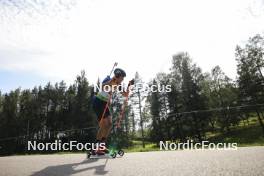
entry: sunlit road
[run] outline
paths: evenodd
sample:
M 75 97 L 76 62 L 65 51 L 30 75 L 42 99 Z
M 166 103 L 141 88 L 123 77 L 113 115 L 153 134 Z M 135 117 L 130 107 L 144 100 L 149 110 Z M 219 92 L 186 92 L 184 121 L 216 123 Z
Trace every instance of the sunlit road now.
M 0 157 L 0 176 L 22 176 L 26 175 L 37 176 L 67 176 L 71 175 L 78 176 L 105 175 L 121 176 L 128 175 L 133 175 L 138 176 L 142 175 L 159 176 L 165 176 L 169 175 L 174 176 L 209 175 L 207 176 L 218 175 L 233 175 L 235 176 L 240 175 L 251 176 L 255 175 L 260 176 L 264 174 L 264 147 L 244 147 L 234 151 L 200 150 L 168 151 L 136 153 L 127 153 L 122 158 L 110 159 L 103 158 L 97 159 L 86 159 L 85 154 L 43 155 L 22 156 Z

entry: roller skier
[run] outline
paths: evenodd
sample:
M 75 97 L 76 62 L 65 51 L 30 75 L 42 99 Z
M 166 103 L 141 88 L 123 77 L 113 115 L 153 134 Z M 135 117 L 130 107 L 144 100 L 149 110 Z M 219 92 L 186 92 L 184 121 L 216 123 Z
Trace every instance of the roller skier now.
M 112 95 L 114 91 L 118 88 L 121 88 L 117 85 L 121 85 L 121 84 L 126 76 L 126 74 L 124 70 L 120 68 L 113 69 L 116 67 L 117 63 L 115 63 L 109 75 L 103 80 L 102 85 L 102 90 L 101 90 L 95 95 L 94 95 L 92 103 L 93 105 L 93 109 L 95 112 L 97 117 L 99 128 L 97 132 L 96 139 L 97 144 L 103 143 L 105 144 L 113 126 L 111 113 L 109 107 L 110 107 Z M 116 125 L 115 127 L 119 128 L 120 127 L 120 123 L 123 117 L 125 106 L 126 106 L 129 94 L 129 86 L 133 85 L 134 84 L 134 80 L 129 81 L 129 82 L 127 90 L 119 90 L 124 97 L 125 97 L 125 101 L 122 108 L 121 112 Z M 95 151 L 91 152 L 88 157 L 91 155 L 104 155 L 110 152 L 108 150 L 107 148 L 103 149 L 99 148 Z M 114 70 L 114 75 L 111 79 L 111 74 Z M 107 87 L 108 89 L 105 88 Z

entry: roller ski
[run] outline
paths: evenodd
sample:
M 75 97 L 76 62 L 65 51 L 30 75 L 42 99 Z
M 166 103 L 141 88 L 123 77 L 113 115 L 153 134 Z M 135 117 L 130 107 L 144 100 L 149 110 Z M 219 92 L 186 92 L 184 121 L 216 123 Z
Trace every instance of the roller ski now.
M 96 150 L 87 151 L 87 159 L 91 158 L 95 158 L 106 157 L 116 158 L 118 154 L 121 158 L 124 154 L 124 151 L 122 150 L 112 150 L 114 149 L 110 150 L 106 149 L 107 150 L 100 150 L 94 151 Z

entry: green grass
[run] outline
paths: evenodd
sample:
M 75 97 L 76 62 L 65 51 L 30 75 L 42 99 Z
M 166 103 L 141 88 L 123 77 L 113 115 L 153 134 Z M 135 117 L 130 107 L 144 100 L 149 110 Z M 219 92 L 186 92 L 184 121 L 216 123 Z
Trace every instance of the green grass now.
M 153 143 L 149 142 L 145 142 L 145 148 L 143 148 L 142 143 L 142 141 L 134 140 L 132 142 L 132 146 L 127 148 L 128 149 L 124 149 L 125 152 L 144 152 L 153 151 L 157 151 L 160 149 Z
M 217 142 L 228 143 L 237 143 L 239 147 L 250 146 L 264 146 L 264 139 L 263 132 L 256 117 L 253 117 L 249 119 L 249 124 L 246 123 L 246 126 L 243 125 L 245 124 L 241 121 L 237 127 L 231 128 L 231 131 L 228 133 L 223 133 L 225 134 L 220 133 L 210 134 L 208 139 L 210 142 L 219 143 Z
M 230 132 L 228 133 L 222 133 L 218 131 L 213 133 L 209 132 L 206 134 L 208 141 L 215 143 L 237 143 L 238 147 L 253 146 L 264 146 L 264 137 L 263 132 L 259 124 L 257 117 L 252 117 L 248 119 L 248 122 L 245 121 L 246 125 L 244 125 L 243 121 L 239 122 L 238 126 L 232 127 Z M 157 146 L 153 143 L 149 142 L 145 142 L 145 148 L 142 147 L 142 141 L 138 140 L 134 140 L 133 142 L 132 140 L 132 146 L 126 149 L 125 148 L 125 152 L 140 152 L 155 151 L 159 151 L 159 147 Z
M 260 126 L 255 125 L 251 125 L 251 126 L 246 127 L 235 130 L 232 130 L 231 132 L 224 134 L 219 134 L 212 137 L 208 139 L 210 142 L 219 143 L 217 142 L 230 143 L 237 143 L 239 147 L 244 146 L 264 146 L 264 139 L 262 130 Z

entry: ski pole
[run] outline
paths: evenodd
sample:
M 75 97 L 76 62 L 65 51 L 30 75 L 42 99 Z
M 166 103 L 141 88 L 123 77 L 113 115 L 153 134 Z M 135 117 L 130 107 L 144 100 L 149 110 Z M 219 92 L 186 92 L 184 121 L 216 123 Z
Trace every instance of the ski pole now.
M 103 119 L 106 112 L 106 109 L 109 107 L 112 96 L 112 94 L 111 92 L 108 100 L 104 108 L 103 114 L 102 114 L 99 124 L 101 124 L 102 120 Z M 118 64 L 119 63 L 115 62 L 109 75 L 110 77 L 114 69 Z
M 106 109 L 109 108 L 111 97 L 112 99 L 112 93 L 111 93 L 107 102 L 104 108 L 104 110 L 99 123 L 101 126 L 101 124 L 106 112 Z
M 110 77 L 114 69 L 118 64 L 119 63 L 115 62 L 109 75 Z

